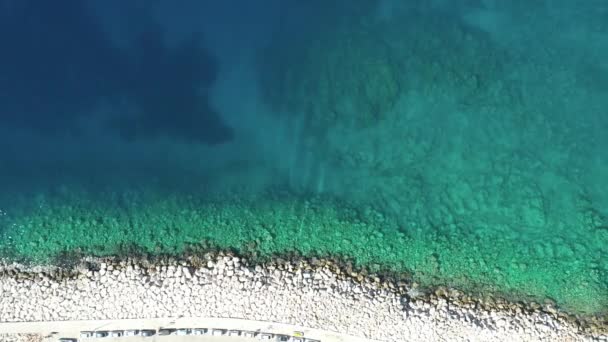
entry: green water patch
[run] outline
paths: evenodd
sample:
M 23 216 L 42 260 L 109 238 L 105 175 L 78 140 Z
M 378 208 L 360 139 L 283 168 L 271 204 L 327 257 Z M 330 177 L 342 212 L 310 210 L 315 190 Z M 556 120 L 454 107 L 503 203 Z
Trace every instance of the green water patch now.
M 356 267 L 366 267 L 372 270 L 386 269 L 407 274 L 423 286 L 447 286 L 480 293 L 495 293 L 517 300 L 551 300 L 567 312 L 602 315 L 608 307 L 608 287 L 605 256 L 597 244 L 586 245 L 568 240 L 526 241 L 517 235 L 483 226 L 475 230 L 442 229 L 429 227 L 405 229 L 383 214 L 370 208 L 356 207 L 329 197 L 304 197 L 281 191 L 271 191 L 261 195 L 209 197 L 191 194 L 148 191 L 107 192 L 93 195 L 86 191 L 70 191 L 61 198 L 42 192 L 22 203 L 36 203 L 26 208 L 16 199 L 13 205 L 5 205 L 1 216 L 2 230 L 0 249 L 6 258 L 44 263 L 67 253 L 101 256 L 116 255 L 130 249 L 152 254 L 181 254 L 190 246 L 206 241 L 219 248 L 267 257 L 296 252 L 304 256 L 336 256 L 354 261 Z M 608 230 L 597 229 L 593 238 L 599 246 L 608 242 Z

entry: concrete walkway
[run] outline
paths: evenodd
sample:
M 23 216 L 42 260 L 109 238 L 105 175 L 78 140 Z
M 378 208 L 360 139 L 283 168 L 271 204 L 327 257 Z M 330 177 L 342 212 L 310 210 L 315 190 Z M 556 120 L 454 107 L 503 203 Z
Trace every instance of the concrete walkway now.
M 0 332 L 14 334 L 34 333 L 47 337 L 47 341 L 56 341 L 60 338 L 79 338 L 81 331 L 102 331 L 142 329 L 181 328 L 209 328 L 229 330 L 233 329 L 286 335 L 293 336 L 301 332 L 303 337 L 324 342 L 371 342 L 376 340 L 366 339 L 333 332 L 279 323 L 227 318 L 180 318 L 135 319 L 111 320 L 73 321 L 1 323 L 0 324 Z M 103 338 L 98 339 L 92 338 L 87 340 L 112 341 L 132 341 L 136 340 L 178 342 L 211 342 L 216 341 L 251 342 L 252 338 L 208 336 L 154 336 L 145 338 L 139 337 Z

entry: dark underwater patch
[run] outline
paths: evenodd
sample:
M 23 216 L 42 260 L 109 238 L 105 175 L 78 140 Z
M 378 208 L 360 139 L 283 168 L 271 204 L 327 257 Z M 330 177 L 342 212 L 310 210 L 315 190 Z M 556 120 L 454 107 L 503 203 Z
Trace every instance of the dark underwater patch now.
M 103 30 L 97 17 L 86 8 L 86 3 L 78 0 L 67 0 L 62 2 L 32 1 L 7 2 L 0 17 L 0 38 L 3 42 L 3 52 L 0 56 L 0 124 L 6 127 L 25 128 L 46 135 L 79 135 L 82 124 L 88 121 L 100 122 L 95 110 L 101 102 L 111 109 L 127 106 L 128 112 L 112 113 L 110 122 L 107 126 L 113 133 L 126 140 L 155 139 L 160 137 L 195 143 L 216 144 L 232 139 L 232 131 L 222 120 L 220 116 L 208 103 L 208 92 L 217 78 L 218 62 L 203 48 L 201 35 L 194 35 L 175 47 L 167 47 L 161 29 L 153 25 L 135 38 L 127 48 L 120 48 L 114 44 Z

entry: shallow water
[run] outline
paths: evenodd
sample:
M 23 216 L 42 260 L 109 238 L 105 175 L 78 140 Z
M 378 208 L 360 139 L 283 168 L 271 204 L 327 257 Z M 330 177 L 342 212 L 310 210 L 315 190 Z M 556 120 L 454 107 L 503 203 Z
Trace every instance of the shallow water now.
M 500 294 L 516 300 L 553 301 L 569 312 L 604 315 L 608 308 L 608 35 L 608 6 L 599 0 L 576 4 L 569 1 L 373 1 L 270 1 L 258 2 L 230 0 L 218 5 L 210 1 L 183 1 L 179 7 L 168 1 L 145 4 L 63 2 L 64 8 L 41 1 L 0 1 L 0 35 L 9 47 L 0 57 L 0 230 L 0 249 L 5 257 L 46 262 L 75 256 L 141 252 L 178 254 L 199 243 L 267 257 L 296 251 L 308 256 L 336 255 L 375 270 L 386 269 L 406 273 L 422 285 L 445 285 L 475 292 Z

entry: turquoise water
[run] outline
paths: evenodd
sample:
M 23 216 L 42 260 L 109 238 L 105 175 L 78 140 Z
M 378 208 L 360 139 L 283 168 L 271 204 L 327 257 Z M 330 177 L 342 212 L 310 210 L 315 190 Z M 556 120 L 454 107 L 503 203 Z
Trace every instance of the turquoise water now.
M 296 252 L 308 256 L 336 256 L 377 271 L 389 270 L 403 274 L 425 286 L 445 285 L 475 293 L 502 295 L 514 300 L 551 301 L 568 312 L 607 315 L 608 295 L 608 5 L 596 0 L 574 5 L 571 1 L 264 1 L 226 1 L 221 5 L 208 1 L 185 1 L 178 7 L 167 0 L 145 5 L 126 5 L 118 1 L 85 3 L 73 0 L 58 5 L 40 1 L 0 1 L 1 36 L 10 48 L 0 58 L 0 187 L 0 251 L 5 258 L 38 262 L 65 262 L 81 256 L 133 253 L 182 254 L 193 248 L 223 248 L 267 258 Z

